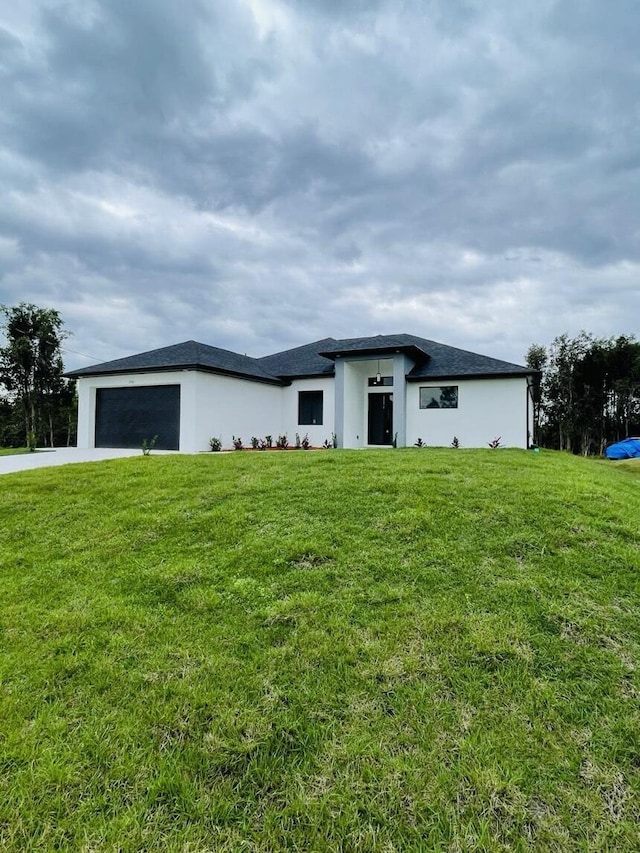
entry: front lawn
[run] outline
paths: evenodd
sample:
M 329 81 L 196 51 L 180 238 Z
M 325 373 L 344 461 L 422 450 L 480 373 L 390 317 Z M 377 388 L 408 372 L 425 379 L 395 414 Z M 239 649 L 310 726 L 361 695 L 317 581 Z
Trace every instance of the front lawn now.
M 5 850 L 170 851 L 319 851 L 638 850 L 640 810 L 640 469 L 546 452 L 403 449 L 395 451 L 344 451 L 139 457 L 4 475 L 0 481 L 0 847 Z

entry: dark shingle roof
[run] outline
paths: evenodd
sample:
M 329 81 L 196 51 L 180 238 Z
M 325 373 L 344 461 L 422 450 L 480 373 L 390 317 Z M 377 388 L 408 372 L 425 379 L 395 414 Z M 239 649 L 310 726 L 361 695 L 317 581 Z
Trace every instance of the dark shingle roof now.
M 418 363 L 407 376 L 407 380 L 412 380 L 473 377 L 512 376 L 526 376 L 532 373 L 531 369 L 524 366 L 504 361 L 446 345 L 431 340 L 420 338 L 410 335 L 401 336 L 413 340 L 419 348 L 428 353 L 429 357 L 423 364 Z
M 176 369 L 199 369 L 212 372 L 242 377 L 268 383 L 283 384 L 276 376 L 264 369 L 256 359 L 226 350 L 193 341 L 187 341 L 178 344 L 103 363 L 68 373 L 71 378 L 86 376 L 120 373 L 133 373 L 151 370 L 156 371 L 164 371 Z
M 325 339 L 258 359 L 262 368 L 275 375 L 285 378 L 320 376 L 334 376 L 334 366 L 333 361 L 322 356 L 318 353 L 334 346 L 338 342 L 331 338 Z
M 416 342 L 421 340 L 408 335 L 379 335 L 373 337 L 342 339 L 333 342 L 334 346 L 326 349 L 322 354 L 333 359 L 338 356 L 343 356 L 351 354 L 362 354 L 391 353 L 399 351 L 405 351 L 419 361 L 423 360 L 429 355 Z
M 346 357 L 350 354 L 387 353 L 398 351 L 406 352 L 416 363 L 407 376 L 408 380 L 413 381 L 471 376 L 480 377 L 503 376 L 523 376 L 531 373 L 531 370 L 523 366 L 503 361 L 408 334 L 398 334 L 361 338 L 345 339 L 333 341 L 332 345 L 320 351 L 326 357 L 334 359 L 338 356 Z
M 292 378 L 334 376 L 336 357 L 405 351 L 416 363 L 407 376 L 408 381 L 436 380 L 469 377 L 525 376 L 533 372 L 526 367 L 503 361 L 407 334 L 338 340 L 328 338 L 299 347 L 257 359 L 196 342 L 190 341 L 77 370 L 66 375 L 72 377 L 178 369 L 197 369 L 276 384 L 287 384 Z

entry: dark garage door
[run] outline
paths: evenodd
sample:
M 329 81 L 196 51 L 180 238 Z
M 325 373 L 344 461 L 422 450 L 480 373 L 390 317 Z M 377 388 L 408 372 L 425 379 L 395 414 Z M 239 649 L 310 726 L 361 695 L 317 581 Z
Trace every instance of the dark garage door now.
M 155 447 L 159 449 L 179 450 L 180 414 L 180 385 L 162 385 L 156 386 L 96 389 L 96 416 L 95 447 L 137 448 L 142 446 L 143 440 L 149 442 L 157 435 Z

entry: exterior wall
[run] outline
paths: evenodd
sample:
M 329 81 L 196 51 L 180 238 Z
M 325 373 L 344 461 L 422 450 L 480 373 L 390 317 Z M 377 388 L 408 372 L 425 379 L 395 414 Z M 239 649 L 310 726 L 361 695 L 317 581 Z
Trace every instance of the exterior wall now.
M 190 407 L 190 395 L 188 391 L 193 376 L 189 372 L 180 370 L 163 372 L 125 375 L 114 375 L 79 377 L 78 382 L 78 424 L 77 447 L 82 448 L 93 448 L 95 444 L 95 424 L 96 392 L 97 388 L 109 388 L 136 387 L 152 385 L 178 384 L 181 386 L 180 443 L 180 450 L 189 448 L 183 447 L 185 436 L 188 440 L 190 425 L 193 419 L 193 411 Z
M 340 445 L 349 448 L 365 447 L 367 443 L 367 394 L 394 392 L 394 408 L 399 404 L 402 396 L 395 387 L 368 388 L 367 380 L 378 370 L 378 359 L 345 361 L 338 369 L 344 370 L 344 404 L 336 406 L 340 386 L 333 378 L 296 380 L 285 388 L 236 378 L 186 370 L 79 378 L 78 383 L 78 448 L 92 448 L 95 444 L 95 409 L 97 388 L 131 387 L 149 385 L 179 384 L 181 388 L 180 450 L 184 452 L 206 451 L 212 436 L 220 436 L 224 447 L 231 447 L 233 435 L 240 436 L 247 446 L 252 435 L 259 437 L 271 434 L 275 440 L 280 433 L 287 433 L 291 444 L 297 431 L 301 437 L 307 432 L 312 445 L 319 446 L 335 431 L 341 438 Z M 531 406 L 525 378 L 498 378 L 425 381 L 406 383 L 406 445 L 411 446 L 419 436 L 429 446 L 449 446 L 455 434 L 463 447 L 486 447 L 489 441 L 499 436 L 504 446 L 527 447 L 527 409 L 530 429 L 532 423 Z M 433 385 L 458 385 L 458 409 L 419 409 L 419 388 Z M 297 425 L 299 390 L 323 390 L 323 425 Z M 380 369 L 384 376 L 394 374 L 393 359 L 380 360 Z
M 209 439 L 213 436 L 221 437 L 224 447 L 231 447 L 233 435 L 240 436 L 247 446 L 252 435 L 262 436 L 270 432 L 276 438 L 282 424 L 282 389 L 277 386 L 190 370 L 84 377 L 78 379 L 78 448 L 91 448 L 95 446 L 95 420 L 96 388 L 137 387 L 152 385 L 179 384 L 181 388 L 180 432 L 180 452 L 195 452 L 209 450 Z
M 462 447 L 486 447 L 494 438 L 501 437 L 501 444 L 505 446 L 527 448 L 527 435 L 528 390 L 526 378 L 511 378 L 479 379 L 459 379 L 414 382 L 408 383 L 407 396 L 407 445 L 411 445 L 420 437 L 429 446 L 449 446 L 454 436 L 458 438 Z M 445 385 L 458 385 L 458 409 L 419 409 L 419 388 Z
M 294 380 L 291 385 L 282 389 L 282 427 L 281 431 L 287 434 L 291 446 L 294 442 L 296 432 L 302 437 L 307 434 L 312 446 L 322 446 L 325 440 L 331 441 L 332 434 L 335 430 L 335 407 L 334 378 L 318 378 Z M 319 391 L 323 391 L 323 423 L 319 425 L 298 425 L 298 391 Z
M 274 443 L 282 429 L 282 387 L 202 372 L 194 370 L 195 384 L 195 395 L 191 445 L 188 449 L 195 451 L 209 450 L 209 439 L 215 436 L 221 438 L 224 449 L 232 447 L 233 436 L 242 438 L 244 446 L 249 447 L 251 436 L 262 437 L 271 433 Z

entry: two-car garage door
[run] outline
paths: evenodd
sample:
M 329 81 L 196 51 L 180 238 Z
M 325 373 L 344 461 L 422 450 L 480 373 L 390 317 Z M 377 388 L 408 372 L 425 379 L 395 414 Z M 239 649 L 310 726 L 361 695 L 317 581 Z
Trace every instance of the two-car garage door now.
M 95 447 L 140 448 L 144 441 L 149 442 L 156 437 L 155 448 L 178 451 L 180 435 L 180 385 L 155 385 L 157 386 L 98 388 L 96 393 Z

